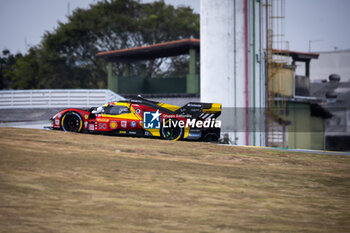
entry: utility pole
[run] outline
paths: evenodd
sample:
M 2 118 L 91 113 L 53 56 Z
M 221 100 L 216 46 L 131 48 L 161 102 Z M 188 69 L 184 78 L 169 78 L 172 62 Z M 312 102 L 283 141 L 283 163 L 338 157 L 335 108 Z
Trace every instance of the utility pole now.
M 67 15 L 69 18 L 70 14 L 70 2 L 68 2 L 67 5 Z

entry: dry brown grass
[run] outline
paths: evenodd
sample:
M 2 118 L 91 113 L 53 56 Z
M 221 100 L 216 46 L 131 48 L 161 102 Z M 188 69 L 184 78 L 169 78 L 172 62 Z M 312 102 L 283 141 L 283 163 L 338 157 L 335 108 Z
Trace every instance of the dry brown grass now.
M 189 142 L 172 142 L 153 139 L 115 137 L 95 135 L 88 135 L 49 131 L 0 128 L 0 232 L 253 232 L 350 232 L 350 157 L 296 153 L 223 146 L 212 144 Z

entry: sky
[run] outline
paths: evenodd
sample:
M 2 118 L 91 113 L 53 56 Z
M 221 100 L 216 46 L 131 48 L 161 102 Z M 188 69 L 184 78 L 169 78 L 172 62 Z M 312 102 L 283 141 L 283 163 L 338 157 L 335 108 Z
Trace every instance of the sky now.
M 350 21 L 350 0 L 286 0 L 286 40 L 289 41 L 289 49 L 299 51 L 309 51 L 309 42 L 311 39 L 311 51 L 328 51 L 346 49 L 350 49 L 350 30 L 348 25 Z M 53 31 L 57 26 L 57 22 L 67 22 L 66 16 L 70 14 L 76 7 L 85 8 L 98 0 L 0 0 L 0 50 L 7 48 L 13 53 L 20 52 L 25 53 L 29 47 L 39 44 L 43 35 L 47 31 Z M 183 5 L 190 5 L 198 14 L 200 11 L 200 0 L 165 0 L 165 2 L 176 6 Z M 154 0 L 142 0 L 142 2 L 151 2 Z
M 309 40 L 311 40 L 311 51 L 332 51 L 336 49 L 350 49 L 350 26 L 348 25 L 350 22 L 350 0 L 286 0 L 286 40 L 289 41 L 289 46 L 291 50 L 304 51 L 309 51 Z

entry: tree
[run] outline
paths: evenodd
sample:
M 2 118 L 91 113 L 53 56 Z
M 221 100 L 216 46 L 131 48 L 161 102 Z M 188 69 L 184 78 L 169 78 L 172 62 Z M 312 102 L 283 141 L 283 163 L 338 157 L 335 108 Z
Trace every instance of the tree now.
M 10 87 L 19 89 L 26 88 L 106 88 L 105 61 L 96 56 L 98 52 L 139 46 L 193 37 L 199 37 L 199 15 L 194 13 L 190 7 L 180 7 L 176 8 L 161 1 L 143 4 L 136 0 L 106 0 L 97 2 L 88 9 L 76 9 L 66 23 L 59 23 L 56 29 L 51 32 L 46 32 L 40 45 L 31 48 L 25 56 L 17 58 L 6 76 L 12 80 Z M 187 59 L 182 57 L 175 60 L 168 60 L 164 64 L 164 58 L 146 62 L 147 76 L 152 77 L 167 73 L 159 67 L 167 67 L 167 70 L 177 70 L 179 62 L 183 62 Z M 117 75 L 121 75 L 124 69 L 124 64 L 115 64 L 114 71 Z M 136 65 L 131 65 L 135 76 L 140 72 Z
M 0 89 L 9 89 L 12 85 L 12 81 L 10 76 L 9 73 L 11 71 L 12 67 L 16 62 L 16 59 L 18 59 L 22 57 L 22 54 L 19 53 L 15 55 L 11 54 L 9 50 L 8 49 L 4 49 L 2 52 L 2 56 L 0 58 Z

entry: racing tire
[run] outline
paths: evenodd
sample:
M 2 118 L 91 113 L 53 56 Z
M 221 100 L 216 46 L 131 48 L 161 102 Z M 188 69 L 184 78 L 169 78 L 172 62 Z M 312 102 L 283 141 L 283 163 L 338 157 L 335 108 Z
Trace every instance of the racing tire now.
M 212 133 L 209 133 L 205 135 L 203 139 L 204 142 L 217 142 L 219 138 L 218 137 L 216 134 Z
M 70 132 L 77 132 L 77 133 L 81 132 L 83 125 L 83 121 L 80 115 L 76 112 L 68 112 L 62 117 L 61 122 L 61 127 L 63 131 Z
M 164 125 L 162 125 L 161 130 L 161 135 L 163 139 L 168 140 L 176 141 L 182 138 L 184 130 L 184 129 L 178 126 L 178 124 L 175 128 L 173 125 L 169 127 L 164 127 Z M 166 126 L 170 120 L 174 122 L 176 122 L 179 120 L 175 119 L 167 119 L 165 122 Z

